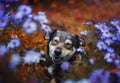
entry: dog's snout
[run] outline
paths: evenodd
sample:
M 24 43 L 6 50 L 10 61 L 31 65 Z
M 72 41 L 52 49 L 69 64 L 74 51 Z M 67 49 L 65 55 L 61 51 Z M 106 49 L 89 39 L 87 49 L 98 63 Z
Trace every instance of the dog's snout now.
M 56 56 L 59 56 L 62 52 L 61 48 L 56 48 L 54 52 Z

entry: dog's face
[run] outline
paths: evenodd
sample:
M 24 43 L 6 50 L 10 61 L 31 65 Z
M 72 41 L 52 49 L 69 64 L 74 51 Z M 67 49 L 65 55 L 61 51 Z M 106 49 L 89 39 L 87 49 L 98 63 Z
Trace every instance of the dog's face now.
M 50 59 L 54 62 L 52 63 L 57 63 L 55 64 L 60 63 L 63 61 L 68 60 L 73 56 L 76 51 L 76 49 L 80 46 L 79 37 L 76 35 L 68 33 L 63 31 L 57 31 L 59 30 L 55 31 L 51 34 L 48 44 L 48 51 Z

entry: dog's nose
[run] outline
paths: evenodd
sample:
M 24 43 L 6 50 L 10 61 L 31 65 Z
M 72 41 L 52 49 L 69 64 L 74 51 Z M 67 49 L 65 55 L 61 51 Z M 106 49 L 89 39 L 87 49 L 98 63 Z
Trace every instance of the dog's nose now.
M 56 48 L 54 52 L 56 56 L 58 56 L 62 53 L 61 48 Z

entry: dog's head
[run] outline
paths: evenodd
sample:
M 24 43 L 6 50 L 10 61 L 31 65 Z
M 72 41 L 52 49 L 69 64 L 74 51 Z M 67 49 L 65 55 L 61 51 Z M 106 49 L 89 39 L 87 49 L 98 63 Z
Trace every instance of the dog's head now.
M 85 45 L 85 41 L 83 39 L 79 39 L 79 36 L 74 34 L 71 34 L 67 32 L 63 31 L 55 30 L 52 34 L 51 32 L 50 38 L 48 42 L 48 48 L 47 46 L 48 50 L 48 55 L 50 59 L 51 59 L 53 63 L 58 64 L 56 63 L 61 63 L 63 61 L 68 60 L 73 56 L 74 56 L 75 53 L 77 48 L 79 48 L 79 46 L 84 46 Z

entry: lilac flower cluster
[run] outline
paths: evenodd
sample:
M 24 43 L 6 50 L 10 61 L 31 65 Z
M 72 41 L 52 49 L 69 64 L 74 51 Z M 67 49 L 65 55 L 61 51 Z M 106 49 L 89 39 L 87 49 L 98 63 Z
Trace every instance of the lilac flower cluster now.
M 15 24 L 21 23 L 25 20 L 23 20 L 24 16 L 26 16 L 32 13 L 32 8 L 28 5 L 20 5 L 17 10 L 18 11 L 13 11 L 11 12 L 11 16 L 13 20 L 14 25 Z
M 24 4 L 20 5 L 17 9 L 18 10 L 12 10 L 12 9 L 6 14 L 5 15 L 5 10 L 6 6 L 5 8 L 6 5 L 4 3 L 0 3 L 0 29 L 4 29 L 9 23 L 13 24 L 13 26 L 17 25 L 18 24 L 22 24 L 22 27 L 24 31 L 28 34 L 32 34 L 33 32 L 37 31 L 37 27 L 38 27 L 37 23 L 34 21 L 38 21 L 41 27 L 41 28 L 46 34 L 45 38 L 48 39 L 49 39 L 49 33 L 53 30 L 51 30 L 50 26 L 47 25 L 48 21 L 47 17 L 46 16 L 45 12 L 38 12 L 34 17 L 32 14 L 32 7 L 28 5 Z
M 109 26 L 105 23 L 101 23 L 103 22 L 96 24 L 95 23 L 95 28 L 100 31 L 100 38 L 96 45 L 99 50 L 101 51 L 105 51 L 106 52 L 104 56 L 104 59 L 107 61 L 105 62 L 111 63 L 115 63 L 116 60 L 120 60 L 119 57 L 120 56 L 116 54 L 115 49 L 117 49 L 111 46 L 114 45 L 118 45 L 120 42 L 120 34 L 119 36 L 120 32 L 120 20 L 116 19 L 115 19 L 111 21 Z
M 71 80 L 73 79 L 68 79 L 62 82 L 63 83 L 112 83 L 110 79 L 110 72 L 104 69 L 97 69 L 92 72 L 91 73 L 89 77 L 90 78 L 83 78 L 77 81 Z
M 10 55 L 12 56 L 11 57 L 9 63 L 9 67 L 11 70 L 15 70 L 17 65 L 19 65 L 22 61 L 27 64 L 39 63 L 40 60 L 42 56 L 41 53 L 34 50 L 29 50 L 25 52 L 24 57 L 20 57 L 20 54 L 15 51 L 14 52 L 14 49 L 19 47 L 21 44 L 21 42 L 17 35 L 14 36 L 13 35 L 7 45 L 1 43 L 0 46 L 0 57 L 2 57 L 7 54 L 10 50 L 13 50 L 12 52 L 14 53 Z
M 34 17 L 32 14 L 32 7 L 28 6 L 30 5 L 23 4 L 19 6 L 18 7 L 16 10 L 11 9 L 9 12 L 6 12 L 6 8 L 11 6 L 8 4 L 6 4 L 2 2 L 0 2 L 0 30 L 2 30 L 6 29 L 6 28 L 8 24 L 12 24 L 13 26 L 17 27 L 16 25 L 20 24 L 22 25 L 22 29 L 28 34 L 32 34 L 34 32 L 38 30 L 38 25 L 36 21 L 38 21 L 40 26 L 41 26 L 41 29 L 46 32 L 46 34 L 45 38 L 47 39 L 49 38 L 49 34 L 52 30 L 51 29 L 48 25 L 46 25 L 48 22 L 48 20 L 46 16 L 45 12 L 38 12 Z M 20 38 L 16 35 L 12 36 L 6 45 L 1 43 L 0 44 L 0 57 L 2 57 L 8 53 L 9 51 L 13 51 L 11 52 L 9 53 L 12 53 L 11 56 L 9 63 L 9 68 L 12 70 L 16 69 L 16 66 L 20 63 L 22 62 L 20 61 L 24 61 L 24 63 L 28 64 L 39 63 L 40 60 L 42 56 L 41 53 L 34 50 L 27 50 L 24 54 L 24 58 L 20 57 L 20 54 L 16 51 L 14 51 L 17 47 L 18 49 L 22 43 Z M 9 3 L 14 2 L 20 1 L 18 0 L 5 0 L 5 2 Z M 68 69 L 67 67 L 70 65 L 66 66 L 66 69 Z
M 82 79 L 78 81 L 75 81 L 71 79 L 68 79 L 62 82 L 63 83 L 119 83 L 120 81 L 120 54 L 119 56 L 116 50 L 117 49 L 119 49 L 119 45 L 117 48 L 112 45 L 116 45 L 115 46 L 120 44 L 120 21 L 119 19 L 115 19 L 111 21 L 110 20 L 110 24 L 109 26 L 105 23 L 104 22 L 100 22 L 94 25 L 95 29 L 96 27 L 96 30 L 100 32 L 100 33 L 97 34 L 101 36 L 100 37 L 97 43 L 96 42 L 96 47 L 97 47 L 99 51 L 104 51 L 105 53 L 103 57 L 104 59 L 107 63 L 111 63 L 115 65 L 117 69 L 118 70 L 116 70 L 113 72 L 112 72 L 108 70 L 102 69 L 104 68 L 94 70 L 89 76 L 90 77 L 83 80 L 84 79 Z M 95 65 L 96 59 L 97 58 L 90 58 L 89 61 L 89 63 L 93 65 L 94 63 Z M 87 31 L 81 31 L 80 34 L 82 35 L 86 35 L 87 37 Z M 116 78 L 115 79 L 111 79 L 111 74 L 115 74 L 116 76 Z M 78 51 L 82 52 L 83 51 L 81 48 L 76 51 L 80 52 Z M 85 23 L 83 24 L 87 24 L 87 25 L 89 24 Z
M 52 30 L 51 29 L 48 25 L 46 25 L 48 22 L 48 20 L 46 16 L 45 12 L 38 12 L 36 16 L 35 15 L 34 20 L 39 21 L 40 25 L 41 25 L 41 29 L 45 31 L 46 33 L 46 34 L 45 38 L 48 39 L 49 39 L 49 34 Z

